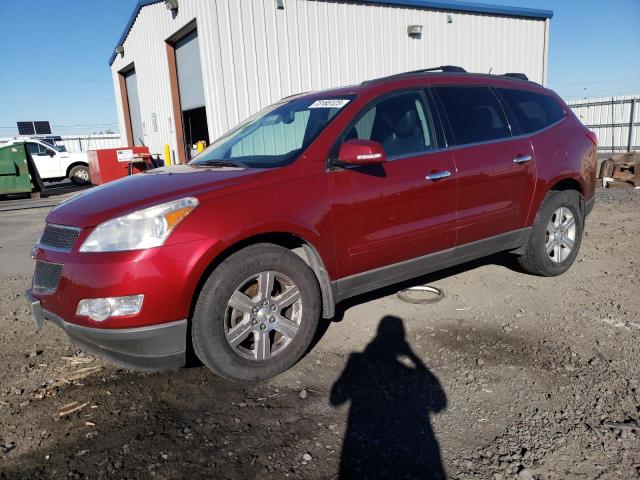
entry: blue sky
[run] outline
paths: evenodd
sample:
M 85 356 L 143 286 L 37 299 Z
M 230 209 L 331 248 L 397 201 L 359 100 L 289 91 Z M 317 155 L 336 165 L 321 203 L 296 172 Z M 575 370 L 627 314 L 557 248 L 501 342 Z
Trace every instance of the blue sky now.
M 118 130 L 113 89 L 107 61 L 135 5 L 137 0 L 0 0 L 0 107 L 0 137 L 17 134 L 14 123 L 18 120 L 49 120 L 56 134 L 101 132 L 107 129 Z M 549 85 L 566 99 L 640 93 L 640 0 L 490 0 L 481 3 L 499 4 L 554 10 L 554 17 L 551 21 L 549 56 Z

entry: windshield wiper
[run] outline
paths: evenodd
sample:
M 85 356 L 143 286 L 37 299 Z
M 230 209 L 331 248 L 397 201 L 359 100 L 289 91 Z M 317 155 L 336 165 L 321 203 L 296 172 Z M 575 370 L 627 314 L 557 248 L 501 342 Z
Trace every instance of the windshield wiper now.
M 220 167 L 229 167 L 244 168 L 248 166 L 240 162 L 236 162 L 227 160 L 217 160 L 214 159 L 210 160 L 195 161 L 193 165 L 197 166 Z

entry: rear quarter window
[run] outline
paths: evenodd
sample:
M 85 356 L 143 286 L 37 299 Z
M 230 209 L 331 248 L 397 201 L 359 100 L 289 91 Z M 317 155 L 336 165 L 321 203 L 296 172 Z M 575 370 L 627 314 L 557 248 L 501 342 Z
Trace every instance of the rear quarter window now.
M 461 145 L 495 140 L 510 137 L 511 133 L 502 106 L 490 88 L 482 86 L 445 86 L 434 88 L 442 103 L 457 145 Z
M 497 91 L 514 117 L 523 133 L 531 133 L 543 129 L 561 120 L 565 115 L 563 110 L 556 100 L 552 97 L 548 95 L 524 90 L 498 88 Z

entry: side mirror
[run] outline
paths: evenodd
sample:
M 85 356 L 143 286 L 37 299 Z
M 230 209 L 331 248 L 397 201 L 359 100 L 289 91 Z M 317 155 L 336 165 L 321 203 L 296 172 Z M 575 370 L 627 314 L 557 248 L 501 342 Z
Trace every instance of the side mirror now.
M 55 154 L 52 150 L 48 150 L 47 148 L 47 153 L 50 157 L 54 157 L 55 155 Z
M 353 165 L 364 165 L 381 164 L 387 162 L 387 157 L 382 146 L 379 142 L 366 140 L 353 139 L 344 142 L 341 146 L 339 151 L 338 160 L 340 162 Z

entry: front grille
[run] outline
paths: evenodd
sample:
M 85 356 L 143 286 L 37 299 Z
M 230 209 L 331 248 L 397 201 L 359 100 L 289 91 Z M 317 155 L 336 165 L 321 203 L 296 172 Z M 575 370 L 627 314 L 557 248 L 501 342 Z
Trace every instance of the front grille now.
M 80 229 L 72 227 L 61 226 L 52 224 L 47 224 L 39 243 L 42 247 L 50 247 L 61 250 L 70 251 L 72 247 L 79 235 Z
M 34 275 L 33 286 L 34 291 L 40 293 L 53 293 L 57 288 L 62 271 L 63 266 L 64 265 L 40 261 L 36 261 L 36 266 Z

